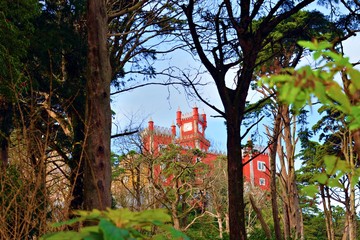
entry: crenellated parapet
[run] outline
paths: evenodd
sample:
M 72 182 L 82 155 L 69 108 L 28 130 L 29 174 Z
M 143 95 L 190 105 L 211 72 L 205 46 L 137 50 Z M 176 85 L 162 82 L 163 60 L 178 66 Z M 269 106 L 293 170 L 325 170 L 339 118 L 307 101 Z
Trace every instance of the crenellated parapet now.
M 181 145 L 179 146 L 197 148 L 207 152 L 210 146 L 210 142 L 205 137 L 205 130 L 207 126 L 206 117 L 206 113 L 199 114 L 197 106 L 192 109 L 192 112 L 183 114 L 179 108 L 176 114 L 176 126 L 174 122 L 170 127 L 171 128 L 155 126 L 151 118 L 148 123 L 148 127 L 142 131 L 142 137 L 144 142 L 146 142 L 146 146 L 153 151 L 156 151 L 158 145 L 164 145 L 171 143 L 175 143 Z M 177 126 L 179 135 L 177 137 Z
M 200 123 L 204 129 L 207 127 L 207 122 L 206 115 L 205 113 L 199 114 L 198 109 L 197 107 L 194 107 L 192 111 L 193 112 L 184 113 L 183 114 L 179 108 L 176 115 L 176 123 L 178 127 L 180 127 L 182 126 L 184 122 L 194 121 L 196 123 Z
M 148 127 L 143 130 L 141 134 L 142 138 L 143 137 L 150 134 L 154 135 L 163 136 L 167 136 L 171 137 L 176 135 L 176 128 L 173 127 L 175 127 L 174 124 L 170 127 L 165 127 L 153 125 L 155 124 L 151 118 L 148 123 Z
M 210 146 L 210 141 L 206 139 L 203 135 L 198 133 L 195 133 L 191 135 L 185 135 L 177 139 L 178 142 L 184 142 L 196 139 L 198 139 L 204 142 L 206 144 L 204 145 Z

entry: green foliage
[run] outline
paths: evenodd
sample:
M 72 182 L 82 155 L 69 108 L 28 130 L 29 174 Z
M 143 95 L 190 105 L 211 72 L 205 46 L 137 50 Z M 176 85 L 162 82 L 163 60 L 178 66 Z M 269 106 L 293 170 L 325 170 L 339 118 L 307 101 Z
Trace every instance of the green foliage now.
M 188 237 L 183 233 L 175 229 L 171 225 L 167 224 L 171 221 L 171 218 L 164 209 L 153 209 L 140 212 L 133 212 L 127 209 L 120 209 L 114 210 L 108 209 L 104 211 L 95 210 L 91 211 L 77 211 L 78 218 L 67 220 L 69 221 L 54 224 L 53 227 L 59 227 L 65 225 L 70 225 L 81 222 L 86 222 L 89 226 L 82 227 L 78 232 L 72 231 L 61 231 L 59 232 L 46 234 L 40 239 L 55 240 L 59 239 L 68 240 L 108 240 L 117 239 L 121 240 L 150 239 L 162 240 L 169 239 L 188 239 Z
M 350 130 L 354 130 L 360 128 L 360 105 L 356 105 L 352 104 L 351 99 L 360 89 L 360 74 L 359 70 L 355 69 L 348 59 L 340 54 L 336 53 L 331 50 L 332 45 L 327 42 L 320 42 L 316 41 L 312 42 L 299 41 L 300 46 L 307 47 L 311 50 L 315 51 L 313 55 L 314 59 L 319 61 L 320 64 L 327 60 L 323 65 L 314 69 L 307 65 L 296 70 L 289 68 L 284 69 L 280 74 L 272 76 L 269 78 L 263 78 L 259 83 L 260 85 L 266 83 L 271 87 L 276 87 L 279 92 L 279 96 L 280 100 L 292 105 L 297 112 L 307 103 L 311 105 L 311 97 L 314 96 L 318 98 L 321 103 L 329 107 L 333 107 L 346 115 Z M 335 76 L 339 74 L 347 74 L 350 78 L 346 84 L 348 84 L 347 89 L 342 86 L 335 80 Z
M 323 157 L 324 165 L 324 172 L 314 174 L 310 181 L 314 183 L 314 182 L 331 187 L 336 187 L 340 188 L 344 187 L 339 182 L 342 177 L 346 174 L 351 172 L 351 168 L 350 164 L 343 160 L 333 155 L 327 155 Z M 302 192 L 309 196 L 315 196 L 318 191 L 317 186 L 313 185 L 309 185 L 302 188 Z M 356 176 L 360 176 L 360 169 L 354 169 Z M 351 183 L 353 187 L 357 183 L 356 179 Z
M 205 216 L 201 218 L 186 231 L 186 234 L 193 240 L 206 240 L 211 239 L 213 240 L 220 239 L 218 227 L 216 219 L 214 217 L 206 215 L 207 216 Z M 223 238 L 221 239 L 225 240 L 229 239 L 228 235 L 225 233 L 223 233 Z
M 248 239 L 248 240 L 252 240 L 267 239 L 267 237 L 264 231 L 262 230 L 264 229 L 259 228 L 255 228 L 251 234 L 250 235 Z M 271 240 L 275 240 L 274 236 Z
M 323 105 L 326 109 L 334 109 L 344 116 L 346 126 L 352 131 L 360 128 L 360 104 L 352 99 L 356 99 L 357 95 L 360 91 L 360 72 L 349 62 L 349 58 L 335 52 L 332 48 L 332 44 L 325 41 L 321 42 L 317 41 L 312 42 L 300 41 L 299 45 L 314 51 L 313 56 L 314 59 L 320 67 L 313 69 L 307 65 L 295 70 L 291 68 L 284 69 L 277 75 L 262 79 L 259 83 L 260 85 L 266 83 L 270 86 L 278 90 L 280 100 L 292 106 L 297 114 L 307 104 L 311 105 L 311 101 L 312 97 L 316 97 Z M 315 174 L 312 180 L 318 183 L 327 185 L 331 187 L 341 187 L 339 180 L 343 175 L 350 172 L 353 174 L 352 183 L 352 187 L 358 181 L 360 174 L 359 170 L 351 167 L 350 164 L 336 156 L 331 156 L 325 155 L 323 159 L 325 171 L 321 172 Z M 318 189 L 314 184 L 304 187 L 303 192 L 309 195 L 314 196 Z M 342 75 L 343 85 L 339 84 L 335 79 L 338 74 Z
M 201 158 L 206 155 L 198 149 L 190 149 L 185 151 L 179 146 L 171 144 L 169 146 L 161 151 L 161 156 L 157 159 L 157 163 L 166 166 L 163 170 L 164 177 L 168 177 L 173 176 L 176 178 L 173 180 L 181 180 L 185 182 L 193 182 L 196 175 L 204 176 L 209 170 L 209 166 L 201 162 L 194 162 L 194 158 Z
M 24 63 L 23 59 L 26 57 L 30 43 L 29 39 L 30 39 L 34 31 L 33 21 L 40 11 L 39 12 L 38 0 L 20 0 L 15 2 L 11 0 L 0 1 L 0 37 L 1 35 L 0 44 L 0 95 L 4 95 L 8 100 L 14 97 L 13 89 L 19 92 L 24 88 L 24 79 L 22 74 L 24 70 Z
M 319 212 L 315 214 L 303 214 L 304 222 L 304 236 L 305 234 L 307 240 L 325 240 L 327 239 L 326 232 L 326 227 L 324 223 L 324 214 L 321 212 Z

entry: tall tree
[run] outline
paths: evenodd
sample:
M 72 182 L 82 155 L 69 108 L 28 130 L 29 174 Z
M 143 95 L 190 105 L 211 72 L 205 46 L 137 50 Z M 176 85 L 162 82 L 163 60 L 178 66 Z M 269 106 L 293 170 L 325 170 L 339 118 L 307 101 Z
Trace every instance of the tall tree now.
M 90 210 L 95 208 L 100 209 L 105 209 L 111 206 L 111 195 L 110 191 L 111 177 L 110 147 L 111 127 L 111 120 L 110 97 L 111 69 L 107 41 L 108 26 L 107 24 L 108 20 L 106 8 L 106 1 L 89 0 L 87 7 L 88 59 L 88 68 L 86 89 L 87 89 L 85 124 L 86 130 L 85 152 L 84 175 L 84 208 Z
M 359 107 L 353 99 L 358 99 L 359 86 L 357 80 L 359 73 L 349 61 L 350 60 L 337 53 L 332 43 L 314 41 L 313 43 L 309 42 L 299 42 L 300 45 L 306 46 L 315 51 L 313 59 L 317 60 L 320 58 L 326 62 L 324 66 L 318 66 L 314 71 L 308 66 L 301 67 L 299 70 L 288 69 L 278 76 L 270 78 L 272 80 L 280 76 L 281 80 L 275 81 L 282 101 L 293 104 L 297 111 L 312 99 L 310 97 L 313 93 L 323 105 L 322 109 L 327 109 L 330 113 L 333 119 L 330 118 L 329 124 L 321 125 L 321 129 L 324 125 L 324 131 L 330 131 L 331 135 L 326 142 L 331 144 L 331 149 L 328 149 L 327 154 L 333 154 L 323 156 L 324 166 L 324 171 L 314 176 L 314 180 L 326 186 L 326 190 L 329 187 L 339 187 L 345 190 L 345 200 L 347 211 L 347 218 L 348 230 L 344 231 L 343 238 L 356 239 L 356 224 L 354 224 L 355 198 L 354 186 L 359 177 L 358 172 L 356 148 L 357 142 L 353 134 L 359 130 Z M 342 76 L 343 84 L 339 84 L 334 78 L 339 72 Z M 312 189 L 316 191 L 316 186 L 310 185 L 307 189 Z M 288 83 L 287 88 L 284 92 L 284 83 Z M 338 198 L 337 194 L 330 192 L 334 195 Z M 301 81 L 300 87 L 297 85 Z M 286 91 L 291 88 L 291 92 Z
M 9 146 L 10 144 L 9 140 L 11 131 L 13 127 L 13 104 L 17 91 L 22 91 L 24 82 L 26 81 L 23 76 L 26 56 L 28 52 L 30 43 L 29 36 L 31 37 L 34 30 L 34 20 L 39 13 L 38 2 L 34 0 L 28 1 L 17 1 L 16 3 L 6 0 L 0 2 L 0 35 L 2 36 L 0 40 L 0 124 L 0 165 L 4 167 L 8 165 Z
M 255 68 L 261 63 L 258 59 L 258 54 L 270 39 L 270 33 L 283 21 L 310 4 L 314 0 L 305 0 L 298 3 L 283 0 L 277 1 L 274 5 L 264 1 L 253 2 L 249 0 L 234 2 L 227 0 L 221 1 L 210 5 L 200 1 L 189 0 L 182 8 L 186 16 L 190 34 L 190 38 L 186 40 L 191 47 L 191 51 L 196 51 L 201 61 L 211 76 L 217 88 L 224 110 L 218 108 L 205 101 L 205 103 L 225 118 L 227 129 L 227 139 L 229 199 L 230 239 L 247 239 L 246 235 L 244 210 L 245 206 L 243 197 L 244 193 L 242 164 L 240 127 L 244 116 L 246 99 Z M 235 69 L 235 81 L 227 81 L 227 74 Z

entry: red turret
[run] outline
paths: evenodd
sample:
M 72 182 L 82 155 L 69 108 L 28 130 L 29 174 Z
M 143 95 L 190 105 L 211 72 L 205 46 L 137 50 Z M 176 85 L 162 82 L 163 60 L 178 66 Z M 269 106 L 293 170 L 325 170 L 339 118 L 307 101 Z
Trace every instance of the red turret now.
M 207 126 L 207 122 L 206 115 L 207 114 L 203 113 L 201 115 L 203 119 L 203 126 L 204 130 L 205 130 Z
M 171 128 L 171 132 L 173 137 L 175 138 L 176 136 L 176 127 L 174 123 L 172 123 Z
M 178 110 L 176 114 L 176 123 L 178 127 L 180 127 L 182 123 L 181 119 L 182 113 L 180 110 L 180 108 L 178 108 Z
M 193 116 L 194 120 L 198 120 L 199 118 L 198 109 L 195 105 L 195 107 L 193 107 Z
M 152 119 L 151 117 L 148 123 L 149 132 L 150 131 L 154 131 L 154 123 Z

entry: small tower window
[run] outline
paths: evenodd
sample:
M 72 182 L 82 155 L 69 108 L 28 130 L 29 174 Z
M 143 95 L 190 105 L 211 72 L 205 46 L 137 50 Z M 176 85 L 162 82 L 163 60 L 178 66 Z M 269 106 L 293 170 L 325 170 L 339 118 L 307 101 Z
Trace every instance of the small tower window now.
M 261 186 L 265 186 L 266 184 L 266 180 L 264 178 L 260 178 L 259 181 L 259 185 Z
M 265 162 L 261 161 L 258 161 L 258 165 L 257 163 L 258 167 L 259 172 L 260 171 L 264 171 L 265 172 L 266 171 L 266 167 Z

